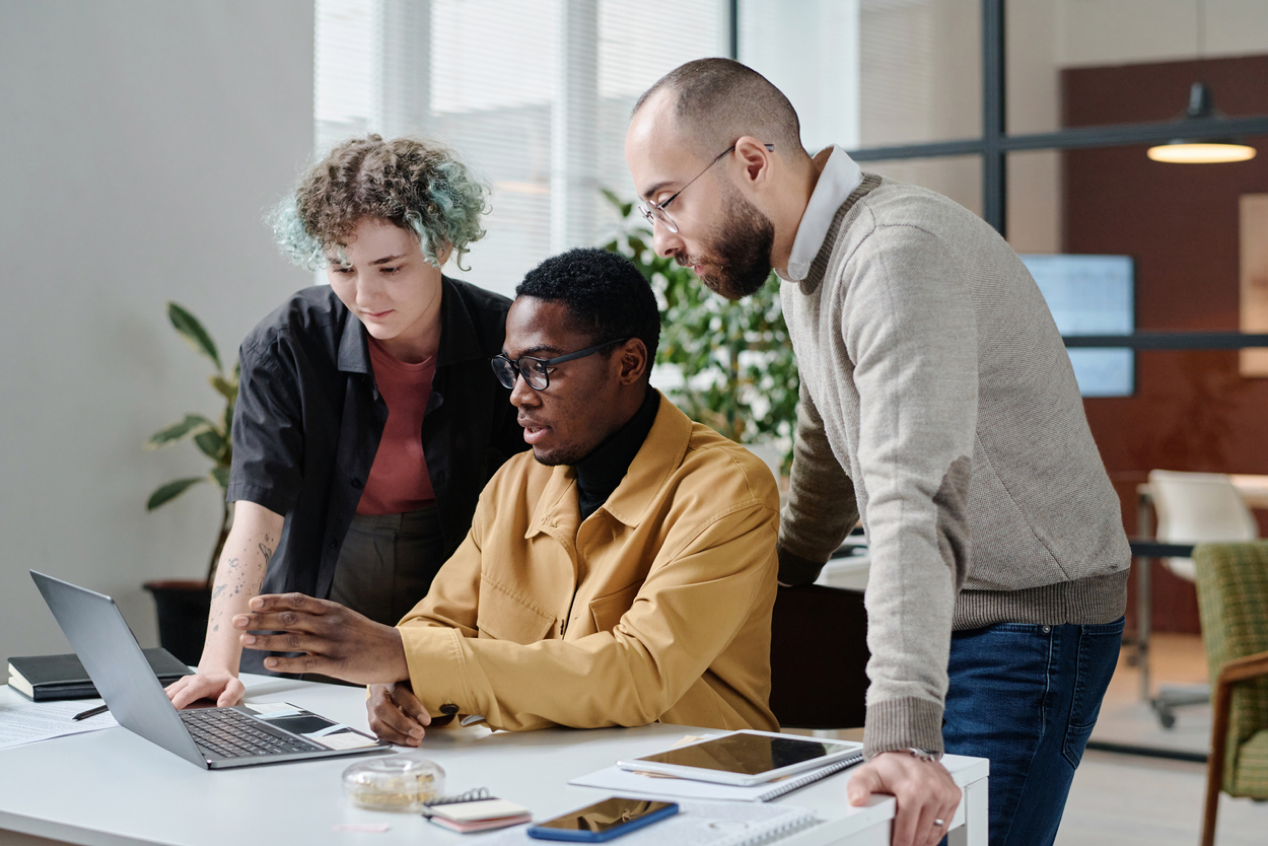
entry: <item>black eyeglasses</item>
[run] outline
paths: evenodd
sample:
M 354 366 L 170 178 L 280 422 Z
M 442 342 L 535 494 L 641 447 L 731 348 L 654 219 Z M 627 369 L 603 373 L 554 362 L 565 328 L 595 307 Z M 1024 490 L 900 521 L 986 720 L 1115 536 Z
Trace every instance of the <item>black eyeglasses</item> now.
M 736 145 L 733 144 L 717 156 L 699 173 L 685 184 L 681 189 L 664 201 L 659 203 L 649 203 L 638 206 L 638 210 L 649 224 L 654 225 L 658 221 L 667 227 L 673 233 L 679 233 L 679 227 L 668 214 L 666 210 L 686 189 L 726 155 L 734 151 Z M 768 151 L 773 152 L 776 146 L 770 142 L 763 145 Z
M 611 346 L 627 342 L 629 337 L 606 342 L 555 358 L 543 359 L 525 356 L 515 360 L 511 359 L 504 354 L 500 354 L 491 359 L 492 368 L 500 384 L 513 391 L 517 376 L 522 376 L 530 387 L 538 391 L 549 388 L 549 374 L 555 365 L 591 355 Z

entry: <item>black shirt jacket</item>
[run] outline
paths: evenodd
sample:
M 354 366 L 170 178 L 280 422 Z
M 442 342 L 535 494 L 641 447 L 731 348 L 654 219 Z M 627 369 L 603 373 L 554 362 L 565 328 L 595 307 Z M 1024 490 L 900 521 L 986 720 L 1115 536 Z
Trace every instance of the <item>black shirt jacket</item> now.
M 379 445 L 389 411 L 374 382 L 365 327 L 326 285 L 300 290 L 249 333 L 240 348 L 241 380 L 232 431 L 233 459 L 226 499 L 252 501 L 286 518 L 263 585 L 264 594 L 296 591 L 320 598 L 328 597 L 339 555 Z M 442 527 L 445 560 L 455 551 L 468 532 L 482 487 L 507 458 L 527 447 L 507 390 L 498 383 L 488 361 L 502 350 L 509 299 L 469 284 L 442 278 L 441 335 L 433 384 L 420 435 Z

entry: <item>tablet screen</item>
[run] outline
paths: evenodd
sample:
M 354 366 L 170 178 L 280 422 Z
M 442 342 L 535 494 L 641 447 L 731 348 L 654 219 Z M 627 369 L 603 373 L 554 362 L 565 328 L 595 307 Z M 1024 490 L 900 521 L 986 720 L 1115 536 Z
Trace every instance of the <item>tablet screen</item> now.
M 750 775 L 755 775 L 821 758 L 841 751 L 842 746 L 800 737 L 773 737 L 754 734 L 736 733 L 636 759 L 641 761 Z

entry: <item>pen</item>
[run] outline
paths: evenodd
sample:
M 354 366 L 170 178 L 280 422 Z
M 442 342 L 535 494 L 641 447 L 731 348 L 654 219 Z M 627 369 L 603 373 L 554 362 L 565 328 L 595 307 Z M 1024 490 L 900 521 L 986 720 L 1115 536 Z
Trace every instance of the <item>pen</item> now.
M 104 713 L 109 710 L 107 705 L 103 704 L 94 708 L 84 711 L 73 716 L 71 721 L 78 721 Z

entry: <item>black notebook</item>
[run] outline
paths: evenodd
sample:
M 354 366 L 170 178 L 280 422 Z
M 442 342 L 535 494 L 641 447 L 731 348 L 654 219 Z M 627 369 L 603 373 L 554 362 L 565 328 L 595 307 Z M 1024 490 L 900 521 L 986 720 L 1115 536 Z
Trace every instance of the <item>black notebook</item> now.
M 10 658 L 8 668 L 8 685 L 33 701 L 42 701 L 97 698 L 99 694 L 77 656 L 73 654 L 18 657 Z M 143 649 L 149 665 L 163 685 L 167 685 L 190 673 L 190 669 L 164 648 Z

